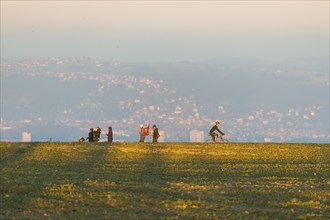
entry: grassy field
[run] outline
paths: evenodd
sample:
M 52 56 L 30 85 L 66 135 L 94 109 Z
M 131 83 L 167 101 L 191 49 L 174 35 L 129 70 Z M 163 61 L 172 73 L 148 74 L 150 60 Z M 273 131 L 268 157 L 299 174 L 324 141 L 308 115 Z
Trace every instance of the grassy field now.
M 12 143 L 0 142 L 1 162 L 0 219 L 330 219 L 330 144 L 272 144 L 236 143 L 219 144 L 197 143 L 58 143 Z

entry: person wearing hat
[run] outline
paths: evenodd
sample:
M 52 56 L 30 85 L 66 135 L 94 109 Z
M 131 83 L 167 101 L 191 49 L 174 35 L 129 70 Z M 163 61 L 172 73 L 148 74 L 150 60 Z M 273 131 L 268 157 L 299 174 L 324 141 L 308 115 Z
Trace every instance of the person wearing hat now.
M 158 129 L 156 125 L 153 125 L 152 128 L 153 133 L 152 134 L 152 142 L 158 142 L 158 139 L 160 136 Z

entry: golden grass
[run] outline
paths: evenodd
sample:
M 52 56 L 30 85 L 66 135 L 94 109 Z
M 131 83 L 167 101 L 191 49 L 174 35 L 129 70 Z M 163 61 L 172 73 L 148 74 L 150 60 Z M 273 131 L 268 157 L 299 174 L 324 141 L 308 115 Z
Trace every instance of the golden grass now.
M 35 143 L 0 143 L 1 162 L 0 219 L 251 219 L 255 218 L 264 219 L 330 219 L 330 176 L 330 144 L 274 144 L 238 143 L 213 144 L 203 143 Z

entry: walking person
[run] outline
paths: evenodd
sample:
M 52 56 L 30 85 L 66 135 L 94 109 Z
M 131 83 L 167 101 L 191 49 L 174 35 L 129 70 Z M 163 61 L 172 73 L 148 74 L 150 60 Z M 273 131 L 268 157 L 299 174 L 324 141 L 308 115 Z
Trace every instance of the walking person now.
M 152 134 L 152 142 L 158 142 L 158 139 L 160 136 L 158 129 L 156 125 L 153 125 L 152 128 L 153 133 Z

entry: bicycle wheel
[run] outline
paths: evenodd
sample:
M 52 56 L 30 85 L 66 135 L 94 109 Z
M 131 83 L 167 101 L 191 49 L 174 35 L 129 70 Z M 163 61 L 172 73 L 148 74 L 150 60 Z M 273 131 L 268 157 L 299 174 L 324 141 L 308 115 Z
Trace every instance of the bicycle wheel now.
M 205 143 L 213 143 L 213 140 L 212 139 L 208 139 L 203 142 Z

